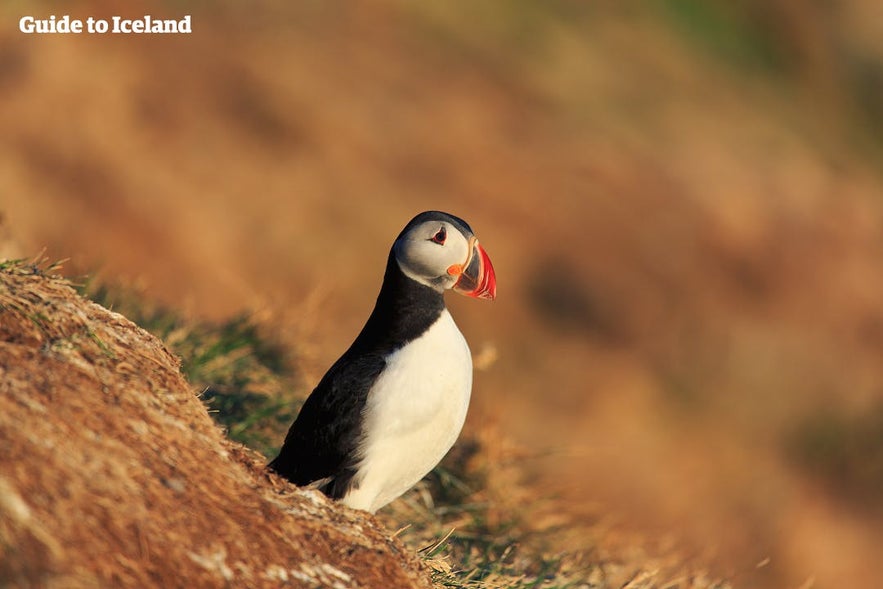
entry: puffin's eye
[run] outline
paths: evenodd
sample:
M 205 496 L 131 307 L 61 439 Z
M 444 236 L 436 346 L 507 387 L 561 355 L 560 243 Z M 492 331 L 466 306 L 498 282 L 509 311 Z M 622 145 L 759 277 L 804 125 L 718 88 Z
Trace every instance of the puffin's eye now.
M 443 225 L 430 239 L 432 241 L 440 245 L 444 245 L 446 238 L 446 229 Z

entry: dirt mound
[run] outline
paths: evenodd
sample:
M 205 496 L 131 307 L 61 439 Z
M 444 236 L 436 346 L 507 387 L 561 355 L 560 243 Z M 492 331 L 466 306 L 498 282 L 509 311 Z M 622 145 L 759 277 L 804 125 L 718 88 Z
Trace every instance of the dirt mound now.
M 114 586 L 213 587 L 228 586 L 429 587 L 429 582 L 419 561 L 370 517 L 331 504 L 317 492 L 301 491 L 264 473 L 261 456 L 227 440 L 179 372 L 178 361 L 161 342 L 120 315 L 81 298 L 68 283 L 33 266 L 0 263 L 0 586 Z

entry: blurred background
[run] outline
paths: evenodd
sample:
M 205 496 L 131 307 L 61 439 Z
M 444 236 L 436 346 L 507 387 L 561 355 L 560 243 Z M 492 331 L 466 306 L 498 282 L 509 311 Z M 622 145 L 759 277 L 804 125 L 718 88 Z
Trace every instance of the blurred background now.
M 391 241 L 413 214 L 431 208 L 449 211 L 470 222 L 497 267 L 498 300 L 491 304 L 450 296 L 449 304 L 478 361 L 467 434 L 481 438 L 489 458 L 511 461 L 530 499 L 550 496 L 582 534 L 567 535 L 568 543 L 590 545 L 616 528 L 677 549 L 740 587 L 867 587 L 883 583 L 883 145 L 883 8 L 872 0 L 842 2 L 657 0 L 636 5 L 558 0 L 465 3 L 380 0 L 356 5 L 338 2 L 129 2 L 123 7 L 97 0 L 56 3 L 13 1 L 0 6 L 0 256 L 66 258 L 66 273 L 137 285 L 153 300 L 210 321 L 249 311 L 276 327 L 314 382 L 351 341 L 372 308 Z M 23 35 L 17 19 L 29 15 L 193 17 L 191 35 Z

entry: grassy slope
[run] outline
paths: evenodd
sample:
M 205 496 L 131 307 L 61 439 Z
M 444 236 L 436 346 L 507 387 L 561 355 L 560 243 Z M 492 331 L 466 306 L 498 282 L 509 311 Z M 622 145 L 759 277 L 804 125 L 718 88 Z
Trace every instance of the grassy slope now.
M 3 88 L 11 89 L 0 116 L 4 204 L 11 229 L 30 252 L 45 246 L 83 271 L 102 265 L 108 275 L 143 278 L 153 295 L 186 314 L 228 317 L 246 308 L 267 309 L 288 328 L 285 345 L 306 353 L 309 383 L 350 339 L 369 303 L 389 238 L 413 210 L 443 205 L 471 219 L 500 269 L 501 297 L 492 309 L 451 302 L 474 347 L 499 361 L 478 376 L 468 432 L 482 441 L 475 465 L 492 504 L 505 506 L 485 519 L 495 523 L 552 493 L 563 498 L 556 515 L 584 520 L 586 534 L 552 534 L 592 553 L 608 513 L 688 539 L 689 553 L 752 586 L 798 586 L 812 576 L 823 586 L 872 584 L 881 537 L 877 423 L 881 398 L 881 260 L 879 28 L 872 1 L 838 5 L 791 8 L 791 4 L 659 2 L 638 10 L 563 2 L 501 4 L 461 11 L 444 3 L 410 4 L 383 2 L 349 19 L 316 3 L 197 12 L 200 34 L 187 39 L 4 39 Z M 511 498 L 512 481 L 531 481 L 530 492 Z
M 480 447 L 483 441 L 465 435 L 445 461 L 412 491 L 379 516 L 389 529 L 420 553 L 433 572 L 432 577 L 438 587 L 481 589 L 524 589 L 535 587 L 558 589 L 569 587 L 654 587 L 674 579 L 690 579 L 684 587 L 724 589 L 729 584 L 712 580 L 700 571 L 688 572 L 679 555 L 673 555 L 661 571 L 659 556 L 606 554 L 604 547 L 582 543 L 568 547 L 559 537 L 569 522 L 553 515 L 557 508 L 553 497 L 537 501 L 535 491 L 521 487 L 517 467 L 488 463 Z M 297 372 L 297 359 L 271 332 L 251 318 L 242 316 L 218 323 L 185 320 L 174 310 L 150 303 L 131 289 L 88 284 L 82 288 L 89 298 L 127 317 L 159 337 L 181 358 L 181 370 L 230 438 L 272 457 L 308 390 Z M 509 485 L 505 495 L 495 495 L 487 488 L 489 475 Z
M 422 588 L 430 586 L 422 563 L 365 513 L 339 509 L 310 492 L 294 492 L 290 485 L 267 475 L 261 455 L 226 439 L 182 376 L 177 358 L 156 338 L 123 317 L 80 297 L 68 282 L 40 264 L 0 261 L 0 516 L 0 585 L 7 587 L 160 587 L 277 587 L 285 580 L 316 586 L 375 587 L 385 585 Z

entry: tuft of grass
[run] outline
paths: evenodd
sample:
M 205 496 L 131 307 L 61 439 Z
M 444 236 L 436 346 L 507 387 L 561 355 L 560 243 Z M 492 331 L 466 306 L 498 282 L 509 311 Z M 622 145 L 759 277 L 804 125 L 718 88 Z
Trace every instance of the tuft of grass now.
M 586 580 L 597 566 L 582 564 L 580 554 L 563 553 L 552 548 L 552 537 L 556 532 L 554 528 L 538 529 L 533 525 L 534 510 L 529 507 L 519 509 L 502 505 L 500 500 L 487 494 L 488 478 L 499 465 L 482 464 L 481 448 L 475 439 L 460 440 L 450 455 L 427 477 L 411 491 L 380 514 L 390 528 L 398 529 L 403 541 L 418 551 L 431 571 L 432 582 L 439 587 L 478 589 L 525 589 L 532 588 L 561 589 L 586 585 Z
M 571 556 L 550 551 L 549 530 L 538 532 L 529 525 L 530 516 L 525 510 L 503 509 L 485 492 L 490 469 L 480 461 L 481 449 L 477 440 L 461 440 L 444 462 L 413 490 L 379 514 L 390 529 L 399 529 L 404 541 L 423 557 L 436 587 L 471 589 L 562 589 L 585 585 L 587 569 L 578 567 Z M 217 323 L 188 320 L 171 309 L 147 303 L 142 295 L 130 289 L 85 283 L 80 292 L 103 306 L 118 312 L 163 340 L 180 358 L 183 373 L 202 395 L 214 420 L 227 429 L 228 436 L 268 456 L 273 455 L 308 391 L 301 384 L 288 351 L 261 330 L 251 318 L 243 315 Z
M 443 462 L 411 491 L 380 512 L 379 519 L 424 559 L 435 587 L 467 589 L 555 589 L 609 587 L 608 574 L 591 546 L 573 549 L 562 540 L 562 520 L 548 517 L 555 500 L 542 498 L 518 485 L 519 471 L 514 461 L 491 460 L 479 439 L 462 438 Z M 248 316 L 238 316 L 222 322 L 203 322 L 186 319 L 171 309 L 146 303 L 143 296 L 131 290 L 86 284 L 80 288 L 85 295 L 103 305 L 119 312 L 160 338 L 180 357 L 183 373 L 201 393 L 214 419 L 228 430 L 228 436 L 268 456 L 273 455 L 307 393 L 293 367 L 291 354 Z M 552 525 L 541 521 L 558 521 Z
M 42 254 L 40 254 L 32 259 L 21 258 L 7 259 L 0 260 L 0 272 L 8 272 L 23 275 L 35 275 L 47 277 L 57 277 L 66 260 L 61 260 L 51 261 Z
M 304 392 L 289 351 L 263 331 L 251 317 L 242 315 L 220 322 L 195 321 L 183 317 L 172 309 L 147 303 L 143 296 L 130 289 L 88 283 L 80 289 L 84 295 L 98 303 L 123 315 L 161 339 L 180 359 L 182 372 L 205 401 L 214 420 L 226 429 L 229 437 L 268 456 L 274 454 L 288 427 L 294 418 Z
M 60 270 L 66 260 L 51 261 L 42 253 L 31 259 L 21 258 L 0 260 L 0 272 L 20 276 L 37 276 L 53 280 L 67 282 L 60 274 Z M 4 289 L 0 289 L 0 309 L 9 308 L 26 318 L 45 335 L 50 319 L 43 313 L 39 311 L 28 311 L 15 301 L 15 297 L 8 297 Z M 86 336 L 95 342 L 105 355 L 109 355 L 110 351 L 106 344 L 92 332 L 87 329 Z

